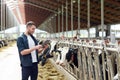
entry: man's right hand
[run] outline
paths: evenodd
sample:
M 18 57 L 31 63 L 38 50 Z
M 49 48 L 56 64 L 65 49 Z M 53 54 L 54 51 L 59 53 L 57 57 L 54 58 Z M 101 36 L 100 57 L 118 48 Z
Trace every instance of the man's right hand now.
M 42 45 L 39 45 L 35 46 L 35 49 L 39 49 L 43 47 Z

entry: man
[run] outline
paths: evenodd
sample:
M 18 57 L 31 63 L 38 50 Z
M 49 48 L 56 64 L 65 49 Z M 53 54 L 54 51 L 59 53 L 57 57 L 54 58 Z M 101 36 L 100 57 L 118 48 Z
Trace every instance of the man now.
M 33 34 L 35 31 L 36 27 L 34 22 L 30 21 L 28 23 L 27 21 L 26 27 L 26 31 L 19 37 L 18 37 L 17 41 L 17 45 L 19 53 L 21 63 L 22 73 L 22 80 L 28 80 L 28 77 L 31 77 L 31 80 L 37 80 L 38 70 L 38 64 L 37 66 L 38 62 L 38 54 L 40 50 L 43 50 L 40 48 L 44 48 L 40 45 L 38 45 L 38 42 L 33 35 Z

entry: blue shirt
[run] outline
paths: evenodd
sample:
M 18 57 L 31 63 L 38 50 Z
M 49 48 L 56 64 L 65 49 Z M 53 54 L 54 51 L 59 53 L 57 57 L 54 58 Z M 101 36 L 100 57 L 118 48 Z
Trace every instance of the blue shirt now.
M 27 37 L 24 33 L 19 37 L 18 37 L 17 41 L 17 45 L 19 53 L 20 58 L 21 66 L 27 66 L 25 67 L 30 66 L 32 66 L 33 65 L 32 60 L 31 53 L 30 53 L 26 55 L 21 55 L 21 51 L 25 49 L 29 49 L 28 41 Z M 38 43 L 38 42 L 33 35 L 30 35 L 34 41 L 35 43 L 36 46 Z M 38 50 L 36 50 L 37 62 L 38 60 Z

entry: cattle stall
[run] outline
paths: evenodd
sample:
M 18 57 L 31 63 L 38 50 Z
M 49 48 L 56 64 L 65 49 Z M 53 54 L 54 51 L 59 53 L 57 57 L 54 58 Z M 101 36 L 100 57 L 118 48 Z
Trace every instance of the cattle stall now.
M 78 80 L 117 80 L 119 77 L 119 62 L 120 60 L 119 55 L 120 45 L 118 40 L 115 45 L 110 42 L 107 42 L 105 39 L 104 42 L 101 40 L 80 40 L 78 41 L 71 42 L 69 41 L 61 41 L 57 42 L 57 46 L 56 50 L 52 51 L 52 52 L 54 56 L 53 61 L 55 61 L 57 65 L 63 66 L 61 67 L 67 71 Z M 77 52 L 77 56 L 76 54 Z

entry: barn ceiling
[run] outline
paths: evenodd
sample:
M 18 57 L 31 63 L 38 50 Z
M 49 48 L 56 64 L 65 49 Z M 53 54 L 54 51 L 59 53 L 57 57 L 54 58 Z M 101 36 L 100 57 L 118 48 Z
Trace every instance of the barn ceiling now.
M 65 12 L 66 0 L 17 0 L 19 1 L 19 5 L 18 3 L 20 14 L 21 12 L 22 22 L 20 22 L 25 24 L 26 22 L 31 20 L 35 22 L 37 25 L 38 26 L 40 25 L 52 15 L 57 13 L 58 11 L 58 9 L 59 7 L 61 11 L 61 7 L 63 4 L 64 8 L 64 20 L 65 18 Z M 104 24 L 108 25 L 111 24 L 115 24 L 120 23 L 120 0 L 104 0 Z M 101 24 L 101 5 L 100 1 L 102 0 L 90 0 L 90 26 L 93 27 L 91 26 L 96 26 Z M 80 28 L 87 28 L 87 0 L 80 0 Z M 77 29 L 78 25 L 78 3 L 77 1 L 79 0 L 72 0 L 75 1 L 73 5 L 74 24 L 74 28 L 72 29 Z M 70 19 L 71 13 L 71 4 L 70 6 L 71 0 L 68 0 L 68 19 L 69 19 L 68 21 L 69 25 L 68 23 L 69 28 L 68 28 L 70 31 L 70 26 L 71 26 L 70 22 L 71 18 Z M 57 20 L 58 16 L 56 16 L 56 30 L 58 27 Z M 19 18 L 19 17 L 16 18 L 20 19 Z M 62 23 L 61 21 L 60 24 Z M 65 22 L 64 25 L 65 27 Z M 17 12 L 16 15 L 17 16 Z

